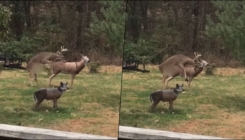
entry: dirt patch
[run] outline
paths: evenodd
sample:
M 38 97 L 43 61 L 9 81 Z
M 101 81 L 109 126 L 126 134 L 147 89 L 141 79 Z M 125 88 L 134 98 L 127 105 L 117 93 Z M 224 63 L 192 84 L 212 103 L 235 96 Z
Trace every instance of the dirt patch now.
M 122 70 L 121 66 L 109 65 L 105 65 L 107 66 L 101 66 L 99 70 L 99 73 L 121 73 L 122 71 Z M 82 73 L 89 73 L 89 68 L 86 66 L 82 71 L 81 73 L 80 71 L 80 75 Z
M 244 74 L 245 70 L 244 68 L 231 68 L 228 67 L 224 68 L 218 68 L 215 70 L 215 74 L 218 75 L 223 75 L 227 76 L 236 75 Z
M 0 78 L 4 79 L 9 78 L 21 77 L 25 77 L 22 72 L 25 70 L 20 70 L 20 72 L 16 71 L 9 71 L 5 70 L 1 72 L 0 77 Z M 28 79 L 28 77 L 25 78 Z
M 121 66 L 117 66 L 112 65 L 108 66 L 101 66 L 101 68 L 99 72 L 104 73 L 121 73 L 122 71 L 122 70 Z
M 240 114 L 236 114 L 224 112 L 222 111 L 218 111 L 217 114 L 214 119 L 196 119 L 189 121 L 184 121 L 184 122 L 174 126 L 168 128 L 169 131 L 179 132 L 186 133 L 202 135 L 207 135 L 219 137 L 230 138 L 245 138 L 245 124 L 244 126 L 245 120 L 245 116 Z M 207 106 L 208 109 L 211 106 Z
M 64 121 L 62 124 L 55 126 L 52 128 L 51 129 L 59 130 L 64 131 L 74 132 L 90 134 L 107 136 L 114 137 L 118 137 L 118 130 L 119 114 L 114 112 L 110 110 L 104 110 L 98 115 L 101 115 L 97 118 L 82 118 L 71 120 Z

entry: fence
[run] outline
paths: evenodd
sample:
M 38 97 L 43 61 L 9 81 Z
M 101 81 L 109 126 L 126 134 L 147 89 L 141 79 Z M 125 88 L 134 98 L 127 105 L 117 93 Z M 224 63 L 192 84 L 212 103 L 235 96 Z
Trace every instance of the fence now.
M 130 139 L 180 139 L 178 140 L 185 139 L 230 139 L 228 138 L 224 138 L 209 136 L 197 135 L 184 133 L 172 132 L 168 131 L 164 131 L 149 129 L 140 128 L 132 127 L 123 126 L 119 126 L 119 139 L 123 140 Z
M 0 138 L 9 139 L 9 140 L 26 139 L 79 139 L 104 139 L 108 140 L 112 139 L 116 140 L 117 139 L 121 140 L 136 139 L 180 139 L 178 140 L 187 139 L 231 139 L 229 138 L 223 138 L 210 136 L 198 135 L 183 133 L 176 132 L 164 131 L 150 129 L 131 127 L 123 126 L 119 126 L 119 137 L 117 138 L 104 136 L 85 134 L 70 132 L 53 130 L 49 129 L 45 129 L 28 127 L 19 126 L 3 124 L 0 124 Z
M 112 139 L 116 140 L 117 138 L 110 137 L 104 136 L 95 135 L 85 134 L 70 132 L 53 130 L 49 129 L 45 129 L 28 127 L 18 126 L 12 125 L 0 124 L 0 136 L 5 138 L 12 139 L 50 139 L 77 139 L 104 139 L 108 140 Z

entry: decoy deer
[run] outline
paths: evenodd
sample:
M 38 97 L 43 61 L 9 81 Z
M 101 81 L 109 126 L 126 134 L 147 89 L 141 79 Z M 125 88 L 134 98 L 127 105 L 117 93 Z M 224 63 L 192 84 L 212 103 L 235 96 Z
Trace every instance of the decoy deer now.
M 54 77 L 60 73 L 71 74 L 71 81 L 70 88 L 72 88 L 74 79 L 76 75 L 80 73 L 84 67 L 85 67 L 86 63 L 90 62 L 89 58 L 88 57 L 81 54 L 81 60 L 78 62 L 64 62 L 66 63 L 60 62 L 55 62 L 51 63 L 51 73 L 52 73 L 50 77 L 49 78 L 49 82 L 48 86 L 50 87 L 51 86 L 51 82 Z

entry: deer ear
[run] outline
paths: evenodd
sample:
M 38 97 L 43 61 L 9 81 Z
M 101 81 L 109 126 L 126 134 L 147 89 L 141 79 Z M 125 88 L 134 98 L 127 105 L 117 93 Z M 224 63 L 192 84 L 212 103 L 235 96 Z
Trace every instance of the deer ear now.
M 82 51 L 80 51 L 80 56 L 83 57 L 84 56 L 84 52 Z

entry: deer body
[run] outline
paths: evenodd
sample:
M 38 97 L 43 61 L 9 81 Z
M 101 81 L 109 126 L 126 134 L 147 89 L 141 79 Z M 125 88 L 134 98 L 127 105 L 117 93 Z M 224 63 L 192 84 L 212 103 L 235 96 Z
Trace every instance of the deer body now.
M 72 87 L 75 76 L 80 73 L 85 66 L 88 61 L 89 63 L 89 58 L 86 56 L 82 56 L 81 60 L 78 62 L 64 62 L 66 63 L 60 62 L 54 62 L 51 64 L 51 68 L 52 74 L 49 78 L 49 86 L 51 86 L 51 82 L 54 77 L 60 73 L 71 74 L 71 86 L 69 87 Z
M 194 78 L 199 75 L 208 64 L 205 60 L 202 60 L 198 63 L 201 65 L 197 66 L 189 66 L 185 67 L 186 73 L 188 80 L 188 88 L 189 88 L 191 83 L 193 79 Z M 163 80 L 165 84 L 165 86 L 167 86 L 169 81 L 171 80 L 177 76 L 185 77 L 184 76 L 184 74 L 182 70 L 176 66 L 175 67 L 173 72 L 172 70 L 172 73 L 163 77 L 165 78 Z
M 187 74 L 186 67 L 190 67 L 193 68 L 200 62 L 199 57 L 202 55 L 195 52 L 194 53 L 195 57 L 192 59 L 182 54 L 177 54 L 170 57 L 165 61 L 159 65 L 159 69 L 160 71 L 163 75 L 163 81 L 166 88 L 169 81 L 175 77 L 179 75 L 183 75 L 185 81 L 188 81 L 189 77 L 188 79 Z
M 67 84 L 68 83 L 64 84 L 61 82 L 59 87 L 55 88 L 43 88 L 36 91 L 33 96 L 34 96 L 34 100 L 36 101 L 35 107 L 37 108 L 43 101 L 43 100 L 47 99 L 45 100 L 53 100 L 53 106 L 54 108 L 57 107 L 57 101 L 63 94 L 67 89 L 68 89 Z
M 183 70 L 184 72 L 184 76 L 186 81 L 187 79 L 186 72 L 184 67 L 188 65 L 190 65 L 194 66 L 195 62 L 194 60 L 182 54 L 177 54 L 175 55 L 174 55 L 170 57 L 165 61 L 159 65 L 159 69 L 163 75 L 167 75 L 171 73 L 172 73 L 172 71 L 175 67 L 176 66 L 177 66 Z
M 35 77 L 34 78 L 34 80 L 35 80 L 37 84 L 39 84 L 37 80 L 37 75 L 42 71 L 43 67 L 45 64 L 49 64 L 53 61 L 59 61 L 64 60 L 63 54 L 62 56 L 60 52 L 55 53 L 49 52 L 42 52 L 38 54 L 31 58 L 26 67 L 26 69 L 29 73 L 29 79 L 31 83 L 32 86 L 31 78 Z
M 177 98 L 180 92 L 184 91 L 183 86 L 183 83 L 182 86 L 181 86 L 177 84 L 176 83 L 176 87 L 174 89 L 166 90 L 159 90 L 154 92 L 150 94 L 150 100 L 152 104 L 151 107 L 151 109 L 154 109 L 155 107 L 160 101 L 165 102 L 169 102 L 169 109 L 173 109 L 173 100 L 174 102 Z

